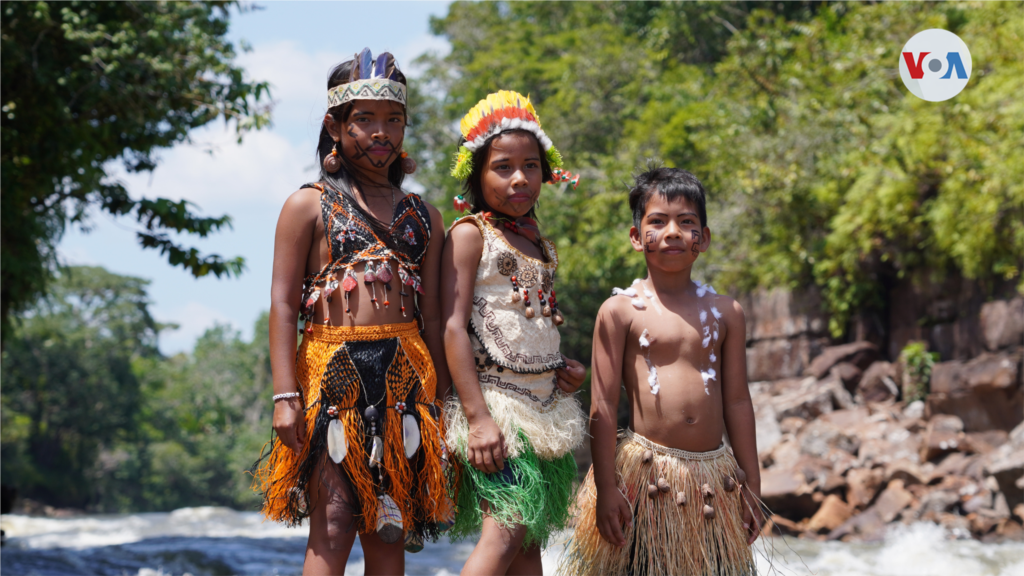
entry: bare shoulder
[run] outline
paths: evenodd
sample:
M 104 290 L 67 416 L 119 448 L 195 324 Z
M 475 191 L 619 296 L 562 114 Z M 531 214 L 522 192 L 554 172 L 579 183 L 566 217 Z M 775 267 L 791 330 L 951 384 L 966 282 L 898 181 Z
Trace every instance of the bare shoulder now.
M 617 295 L 609 298 L 603 303 L 598 312 L 597 319 L 598 324 L 608 325 L 627 330 L 631 324 L 633 315 L 636 312 L 631 303 L 631 299 L 622 295 Z
M 312 215 L 315 217 L 319 216 L 321 191 L 315 188 L 301 188 L 290 195 L 285 202 L 282 211 L 282 216 L 287 215 L 291 216 Z
M 430 217 L 430 225 L 433 230 L 444 230 L 444 224 L 443 217 L 439 209 L 438 209 L 430 203 L 422 200 L 423 205 L 425 206 Z
M 736 300 L 726 295 L 720 295 L 716 294 L 713 301 L 716 309 L 721 313 L 726 326 L 735 328 L 745 330 L 745 314 L 741 304 Z

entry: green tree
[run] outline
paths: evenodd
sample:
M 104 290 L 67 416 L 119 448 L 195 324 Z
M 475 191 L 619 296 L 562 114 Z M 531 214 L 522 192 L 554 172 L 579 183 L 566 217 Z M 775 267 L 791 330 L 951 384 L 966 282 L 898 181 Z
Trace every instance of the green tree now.
M 140 382 L 133 368 L 134 360 L 157 357 L 156 338 L 161 327 L 148 313 L 147 280 L 113 274 L 95 267 L 69 267 L 58 274 L 49 296 L 41 300 L 23 316 L 2 354 L 2 439 L 0 443 L 3 483 L 18 486 L 22 495 L 58 505 L 83 507 L 94 502 L 98 479 L 96 466 L 102 449 L 117 444 L 132 446 L 140 442 L 135 421 L 142 403 Z M 124 458 L 111 453 L 104 465 L 115 467 Z
M 9 314 L 31 305 L 44 290 L 56 267 L 55 247 L 69 223 L 84 224 L 90 208 L 134 219 L 138 225 L 137 238 L 143 247 L 158 249 L 172 265 L 184 267 L 197 276 L 241 273 L 244 260 L 204 254 L 174 242 L 169 232 L 189 233 L 204 237 L 230 224 L 229 216 L 203 217 L 187 201 L 133 200 L 123 186 L 107 177 L 112 161 L 121 161 L 129 173 L 154 169 L 156 151 L 187 139 L 189 131 L 219 118 L 235 123 L 239 134 L 266 125 L 269 119 L 267 84 L 247 80 L 243 70 L 233 64 L 235 49 L 226 39 L 230 2 L 10 2 L 0 8 L 2 27 L 2 73 L 0 129 L 0 177 L 2 181 L 2 221 L 0 227 L 0 321 L 6 336 Z
M 555 240 L 560 254 L 559 301 L 568 316 L 562 338 L 568 355 L 589 359 L 592 319 L 611 286 L 622 286 L 643 272 L 643 260 L 630 249 L 625 236 L 631 224 L 625 194 L 631 174 L 650 158 L 691 170 L 707 184 L 713 243 L 695 273 L 724 290 L 818 285 L 824 294 L 833 336 L 842 336 L 855 312 L 884 305 L 888 288 L 908 277 L 960 275 L 988 283 L 1020 279 L 1024 250 L 1024 157 L 1024 112 L 1017 96 L 1024 88 L 1024 67 L 1017 55 L 1024 36 L 1024 5 L 1017 3 L 586 3 L 453 3 L 446 17 L 432 21 L 433 30 L 452 42 L 450 54 L 426 59 L 429 69 L 421 84 L 430 101 L 421 106 L 439 117 L 413 127 L 430 134 L 423 141 L 447 142 L 447 148 L 421 152 L 428 188 L 447 206 L 458 184 L 446 174 L 458 135 L 452 124 L 478 99 L 499 88 L 531 93 L 546 127 L 572 170 L 583 173 L 579 190 L 547 189 L 542 193 L 539 214 L 543 231 Z M 909 94 L 896 72 L 900 49 L 915 32 L 937 26 L 959 34 L 971 49 L 975 70 L 965 91 L 947 103 L 926 103 Z

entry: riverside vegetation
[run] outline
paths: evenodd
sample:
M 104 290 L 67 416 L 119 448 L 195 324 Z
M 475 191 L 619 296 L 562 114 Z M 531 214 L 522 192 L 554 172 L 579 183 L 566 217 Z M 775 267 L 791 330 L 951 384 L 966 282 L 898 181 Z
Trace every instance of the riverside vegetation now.
M 767 474 L 790 474 L 775 505 L 794 531 L 824 537 L 840 526 L 808 527 L 820 509 L 835 510 L 838 497 L 854 519 L 884 501 L 909 502 L 894 514 L 875 510 L 885 522 L 920 518 L 951 522 L 974 535 L 1010 534 L 1020 524 L 1011 487 L 988 465 L 994 451 L 1012 460 L 1021 453 L 1012 421 L 986 426 L 955 410 L 962 405 L 986 411 L 1020 395 L 1020 339 L 1012 329 L 992 348 L 978 328 L 980 315 L 1013 317 L 1024 258 L 1024 103 L 1024 63 L 1016 56 L 1024 36 L 1024 3 L 563 3 L 455 3 L 431 27 L 452 44 L 449 55 L 424 57 L 425 73 L 412 88 L 408 145 L 423 167 L 416 175 L 435 204 L 447 207 L 458 189 L 447 173 L 457 140 L 453 120 L 495 86 L 530 93 L 547 112 L 545 128 L 559 143 L 571 169 L 584 177 L 579 189 L 545 189 L 538 220 L 560 252 L 559 300 L 567 320 L 562 333 L 567 355 L 589 361 L 593 317 L 611 288 L 643 275 L 642 261 L 624 241 L 629 225 L 624 182 L 649 157 L 696 172 L 710 189 L 709 213 L 715 239 L 696 276 L 738 296 L 810 289 L 817 312 L 772 325 L 750 318 L 749 371 L 756 403 L 776 411 L 759 422 L 770 435 L 759 441 Z M 265 321 L 258 323 L 251 344 L 223 326 L 206 333 L 192 353 L 163 359 L 155 349 L 160 326 L 148 316 L 144 281 L 81 267 L 58 272 L 47 296 L 22 300 L 13 329 L 4 329 L 2 481 L 47 504 L 107 511 L 167 509 L 184 505 L 221 504 L 246 508 L 256 503 L 243 472 L 270 432 Z M 939 105 L 909 96 L 895 71 L 901 47 L 916 31 L 937 27 L 952 30 L 968 43 L 974 64 L 971 82 L 954 100 Z M 871 434 L 905 435 L 920 471 L 901 472 L 871 455 Z M 803 374 L 837 344 L 875 347 L 867 365 L 846 357 L 820 374 Z M 821 429 L 847 426 L 868 427 L 856 439 L 815 443 Z M 860 470 L 879 478 L 870 495 L 852 501 L 849 491 Z M 993 358 L 1016 369 L 990 381 L 973 374 Z M 936 454 L 922 453 L 930 427 L 951 434 Z M 831 476 L 799 459 L 833 457 Z M 903 355 L 907 379 L 873 365 L 899 366 L 906 343 L 919 341 Z M 804 395 L 817 398 L 808 409 L 777 405 Z M 834 537 L 871 537 L 866 522 Z M 908 397 L 923 397 L 924 412 L 901 399 L 905 384 Z M 961 456 L 975 467 L 946 472 Z M 968 479 L 960 487 L 943 486 L 945 476 Z M 862 382 L 883 396 L 857 395 Z M 4 164 L 4 211 L 11 186 Z M 798 507 L 786 506 L 790 484 Z

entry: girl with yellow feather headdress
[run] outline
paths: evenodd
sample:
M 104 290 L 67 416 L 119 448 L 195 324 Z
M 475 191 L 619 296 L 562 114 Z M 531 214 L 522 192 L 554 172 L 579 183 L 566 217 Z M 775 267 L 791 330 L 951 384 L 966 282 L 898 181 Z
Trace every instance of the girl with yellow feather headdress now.
M 446 356 L 458 398 L 448 402 L 445 412 L 448 443 L 455 457 L 463 463 L 457 489 L 457 516 L 449 535 L 456 539 L 481 531 L 480 540 L 463 569 L 464 574 L 541 573 L 540 549 L 552 532 L 567 525 L 573 483 L 577 470 L 572 451 L 582 443 L 586 418 L 572 393 L 583 383 L 585 367 L 560 355 L 558 325 L 563 322 L 554 287 L 558 259 L 553 242 L 541 236 L 532 215 L 544 182 L 567 181 L 576 184 L 575 176 L 559 170 L 563 159 L 548 138 L 528 97 L 502 90 L 479 102 L 461 121 L 462 142 L 451 174 L 462 181 L 467 198 L 456 197 L 456 208 L 470 208 L 472 213 L 452 224 L 442 259 L 442 310 Z

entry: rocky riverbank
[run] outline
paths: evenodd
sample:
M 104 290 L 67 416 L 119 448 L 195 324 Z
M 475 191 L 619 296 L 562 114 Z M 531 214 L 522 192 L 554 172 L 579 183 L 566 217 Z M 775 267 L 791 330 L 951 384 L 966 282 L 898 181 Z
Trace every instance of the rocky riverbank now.
M 1021 367 L 1024 332 L 1024 299 L 985 303 L 977 320 L 984 351 L 973 358 L 936 363 L 922 391 L 923 400 L 905 402 L 902 398 L 912 383 L 905 362 L 887 362 L 876 345 L 866 341 L 814 349 L 820 338 L 811 332 L 812 320 L 782 323 L 755 317 L 752 330 L 790 326 L 807 327 L 773 339 L 808 344 L 790 347 L 789 366 L 802 367 L 802 375 L 750 384 L 756 414 L 763 500 L 775 514 L 770 529 L 814 539 L 881 540 L 887 527 L 893 523 L 935 522 L 961 537 L 973 537 L 985 541 L 1024 540 L 1024 390 Z M 757 340 L 748 352 L 754 372 L 773 362 L 759 357 Z M 761 344 L 767 355 L 781 347 Z

